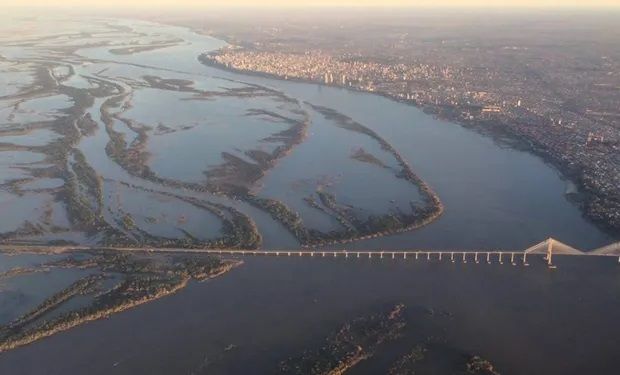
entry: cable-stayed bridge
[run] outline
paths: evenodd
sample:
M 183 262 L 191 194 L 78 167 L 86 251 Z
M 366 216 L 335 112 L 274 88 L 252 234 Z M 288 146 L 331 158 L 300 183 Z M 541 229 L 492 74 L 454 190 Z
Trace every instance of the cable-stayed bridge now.
M 31 244 L 0 244 L 0 251 L 11 252 L 38 252 L 57 253 L 95 250 L 131 252 L 170 253 L 186 253 L 220 255 L 237 256 L 294 257 L 350 258 L 419 260 L 456 262 L 493 263 L 529 266 L 528 258 L 542 256 L 550 267 L 554 269 L 553 258 L 557 256 L 592 256 L 617 258 L 620 264 L 620 242 L 587 252 L 572 247 L 552 238 L 550 238 L 522 251 L 446 250 L 403 250 L 399 251 L 389 250 L 326 250 L 322 249 L 312 250 L 250 250 L 226 249 L 174 248 L 139 247 L 72 246 L 54 246 Z

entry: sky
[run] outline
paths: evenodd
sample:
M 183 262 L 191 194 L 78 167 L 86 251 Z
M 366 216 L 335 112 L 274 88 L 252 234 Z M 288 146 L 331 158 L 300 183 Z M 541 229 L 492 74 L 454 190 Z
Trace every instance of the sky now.
M 55 6 L 106 7 L 171 7 L 180 8 L 187 7 L 234 6 L 273 7 L 294 6 L 298 7 L 309 6 L 419 6 L 428 7 L 542 7 L 620 7 L 620 0 L 1 0 L 3 5 L 14 6 Z

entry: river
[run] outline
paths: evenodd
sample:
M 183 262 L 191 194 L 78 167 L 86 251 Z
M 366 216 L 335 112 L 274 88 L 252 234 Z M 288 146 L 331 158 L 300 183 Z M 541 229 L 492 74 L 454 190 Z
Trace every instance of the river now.
M 345 322 L 381 306 L 403 302 L 407 307 L 408 335 L 388 352 L 361 364 L 350 373 L 373 374 L 397 354 L 430 337 L 438 337 L 451 349 L 439 354 L 434 372 L 463 355 L 479 354 L 491 360 L 502 374 L 616 374 L 620 363 L 615 351 L 620 345 L 620 275 L 617 264 L 607 259 L 581 258 L 558 259 L 558 270 L 549 270 L 539 259 L 528 268 L 521 266 L 403 261 L 266 258 L 247 259 L 245 265 L 216 280 L 194 284 L 177 294 L 0 355 L 0 374 L 127 374 L 274 373 L 280 361 L 315 346 Z M 107 66 L 107 74 L 127 83 L 148 71 L 169 77 L 188 79 L 205 88 L 250 83 L 272 88 L 299 102 L 299 109 L 311 115 L 307 138 L 259 181 L 258 194 L 280 197 L 293 207 L 305 192 L 307 181 L 330 180 L 328 185 L 349 187 L 335 192 L 345 201 L 354 202 L 368 211 L 376 209 L 368 200 L 392 200 L 401 205 L 413 194 L 403 186 L 363 174 L 368 166 L 353 165 L 344 153 L 338 161 L 330 159 L 339 145 L 347 151 L 360 147 L 380 154 L 380 148 L 368 141 L 338 131 L 310 109 L 308 103 L 333 108 L 378 133 L 409 161 L 414 171 L 436 191 L 447 208 L 439 220 L 419 230 L 399 235 L 352 243 L 350 249 L 523 249 L 550 236 L 579 248 L 590 249 L 612 242 L 612 238 L 582 217 L 578 207 L 566 198 L 567 183 L 558 171 L 533 154 L 501 146 L 489 138 L 455 124 L 435 118 L 414 107 L 375 95 L 312 84 L 277 80 L 229 72 L 199 64 L 198 54 L 221 47 L 225 43 L 184 28 L 124 20 L 108 22 L 183 41 L 175 46 L 125 55 L 110 54 L 106 46 L 81 49 L 76 53 L 91 63 L 75 67 L 89 75 Z M 155 185 L 130 176 L 107 158 L 103 149 L 108 139 L 101 128 L 78 145 L 92 165 L 110 181 L 124 181 L 150 188 Z M 264 237 L 264 247 L 274 249 L 298 245 L 289 233 L 265 213 L 236 201 L 209 196 L 213 200 L 239 208 L 254 218 Z M 190 122 L 203 121 L 201 109 L 183 107 L 185 101 L 153 104 L 147 97 L 133 114 L 144 122 L 146 116 L 163 118 L 176 110 Z M 214 121 L 239 121 L 240 111 L 258 105 L 256 97 L 231 103 Z M 165 141 L 156 144 L 161 161 L 176 154 Z M 180 164 L 160 165 L 162 173 L 177 173 Z M 326 226 L 326 218 L 307 216 L 312 225 Z M 286 111 L 280 103 L 259 101 L 261 105 Z M 208 132 L 200 135 L 217 147 L 219 132 L 210 141 Z M 87 84 L 77 76 L 72 79 L 77 87 Z M 447 312 L 448 318 L 435 318 L 435 312 Z M 4 50 L 4 55 L 20 53 L 15 48 Z M 105 184 L 117 194 L 122 187 Z M 241 133 L 250 140 L 256 130 Z M 180 173 L 188 179 L 200 173 Z M 135 199 L 144 208 L 152 204 Z

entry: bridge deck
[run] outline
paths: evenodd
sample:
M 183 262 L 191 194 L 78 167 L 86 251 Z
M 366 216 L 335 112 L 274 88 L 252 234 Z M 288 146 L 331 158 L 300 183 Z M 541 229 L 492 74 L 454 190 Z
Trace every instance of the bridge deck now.
M 0 245 L 0 251 L 37 252 L 59 253 L 77 251 L 102 250 L 133 252 L 168 253 L 186 253 L 220 255 L 237 256 L 300 257 L 360 258 L 399 259 L 421 259 L 437 261 L 448 260 L 453 262 L 460 261 L 465 263 L 469 261 L 490 263 L 495 262 L 517 264 L 515 263 L 527 264 L 527 258 L 533 256 L 546 256 L 545 254 L 517 251 L 453 250 L 406 250 L 402 251 L 380 250 L 361 251 L 353 250 L 249 250 L 223 249 L 195 249 L 173 248 L 151 248 L 80 246 L 72 246 L 10 245 Z M 580 253 L 567 253 L 551 254 L 555 256 L 618 256 L 609 254 L 578 252 Z

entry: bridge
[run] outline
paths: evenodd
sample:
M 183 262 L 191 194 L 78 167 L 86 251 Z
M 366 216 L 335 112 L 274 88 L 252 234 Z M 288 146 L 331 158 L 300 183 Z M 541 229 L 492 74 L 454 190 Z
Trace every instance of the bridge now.
M 554 256 L 592 256 L 617 258 L 620 264 L 620 242 L 587 252 L 581 251 L 552 238 L 550 238 L 522 251 L 478 251 L 448 250 L 444 251 L 432 250 L 407 250 L 403 251 L 381 250 L 364 251 L 358 250 L 252 250 L 226 249 L 172 248 L 77 246 L 59 246 L 12 244 L 0 244 L 0 252 L 34 252 L 57 253 L 98 250 L 103 251 L 162 253 L 182 253 L 239 256 L 290 257 L 329 258 L 399 259 L 404 260 L 411 259 L 415 260 L 460 262 L 465 263 L 493 263 L 530 266 L 527 259 L 534 256 L 542 256 L 550 268 L 555 268 L 553 261 Z

